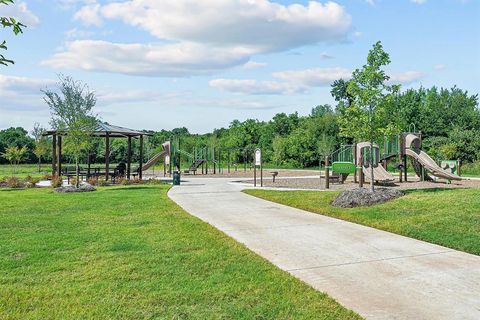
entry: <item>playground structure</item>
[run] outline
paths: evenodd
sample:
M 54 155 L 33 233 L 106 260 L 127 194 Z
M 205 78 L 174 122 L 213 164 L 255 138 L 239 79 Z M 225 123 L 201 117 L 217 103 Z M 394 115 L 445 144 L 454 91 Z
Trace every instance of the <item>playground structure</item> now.
M 453 180 L 463 180 L 460 176 L 460 160 L 443 160 L 440 165 L 421 149 L 422 141 L 422 136 L 421 132 L 406 132 L 390 138 L 385 137 L 382 148 L 376 143 L 365 142 L 349 145 L 343 145 L 329 156 L 325 158 L 325 186 L 328 190 L 330 182 L 344 183 L 350 174 L 354 174 L 354 183 L 358 183 L 362 187 L 366 179 L 370 179 L 371 171 L 373 168 L 374 180 L 378 183 L 387 184 L 395 182 L 395 178 L 391 173 L 387 171 L 388 163 L 394 159 L 398 160 L 397 168 L 399 169 L 399 182 L 408 181 L 408 158 L 410 158 L 414 171 L 421 181 L 435 181 L 430 175 L 437 178 L 444 179 L 449 183 Z M 370 152 L 373 152 L 372 159 L 374 160 L 370 164 Z
M 173 137 L 162 145 L 162 151 L 151 158 L 142 168 L 146 170 L 159 161 L 164 157 L 164 175 L 170 175 L 175 171 L 193 175 L 202 174 L 206 175 L 211 174 L 222 174 L 240 170 L 239 165 L 243 165 L 243 170 L 252 169 L 253 151 L 248 148 L 225 148 L 212 144 L 197 144 L 187 151 L 181 145 L 180 137 Z

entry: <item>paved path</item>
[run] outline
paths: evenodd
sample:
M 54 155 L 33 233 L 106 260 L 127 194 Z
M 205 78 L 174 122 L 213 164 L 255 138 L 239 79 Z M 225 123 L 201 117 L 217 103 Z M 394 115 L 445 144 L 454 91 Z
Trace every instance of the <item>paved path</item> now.
M 480 257 L 371 228 L 276 204 L 249 196 L 239 192 L 245 187 L 228 183 L 229 179 L 195 178 L 169 190 L 169 196 L 187 211 L 214 226 L 279 267 L 321 291 L 327 293 L 345 306 L 357 312 L 368 319 L 480 319 Z

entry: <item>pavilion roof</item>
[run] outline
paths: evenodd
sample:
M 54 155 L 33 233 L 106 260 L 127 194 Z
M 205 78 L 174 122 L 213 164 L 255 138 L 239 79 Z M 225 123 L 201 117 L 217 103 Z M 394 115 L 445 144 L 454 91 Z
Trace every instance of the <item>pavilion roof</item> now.
M 136 137 L 144 135 L 152 135 L 149 133 L 145 132 L 131 129 L 114 125 L 109 124 L 104 122 L 98 121 L 97 127 L 92 134 L 93 136 L 102 137 L 107 137 L 107 133 L 109 137 Z M 53 130 L 51 131 L 47 131 L 46 135 L 54 135 L 52 134 L 61 135 L 68 135 L 68 131 L 63 131 Z

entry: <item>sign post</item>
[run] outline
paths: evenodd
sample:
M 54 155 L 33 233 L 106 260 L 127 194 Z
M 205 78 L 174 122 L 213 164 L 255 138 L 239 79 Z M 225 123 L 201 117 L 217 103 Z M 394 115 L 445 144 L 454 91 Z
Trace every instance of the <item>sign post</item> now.
M 260 168 L 260 186 L 263 187 L 263 173 L 262 158 L 261 149 L 257 148 L 255 151 L 254 156 L 254 187 L 256 187 L 256 179 L 257 181 L 256 174 L 257 166 L 261 167 Z

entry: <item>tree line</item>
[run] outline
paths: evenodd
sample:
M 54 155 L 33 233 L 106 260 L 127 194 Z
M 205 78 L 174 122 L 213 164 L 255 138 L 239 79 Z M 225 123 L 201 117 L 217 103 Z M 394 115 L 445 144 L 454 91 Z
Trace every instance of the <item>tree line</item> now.
M 148 133 L 154 134 L 146 140 L 146 157 L 150 156 L 159 151 L 163 142 L 174 137 L 179 137 L 182 149 L 190 153 L 194 148 L 206 145 L 221 148 L 225 157 L 227 150 L 231 150 L 232 157 L 238 156 L 238 163 L 242 162 L 242 150 L 252 150 L 257 147 L 262 148 L 264 161 L 272 165 L 288 167 L 309 167 L 318 166 L 319 160 L 343 144 L 353 142 L 354 138 L 345 136 L 341 129 L 344 118 L 345 101 L 342 97 L 335 108 L 327 104 L 315 106 L 309 115 L 301 116 L 296 112 L 290 114 L 278 113 L 270 121 L 260 121 L 256 119 L 248 119 L 244 121 L 233 120 L 227 128 L 216 129 L 206 134 L 194 134 L 189 132 L 187 127 Z M 399 133 L 415 129 L 423 133 L 423 147 L 437 159 L 461 159 L 465 162 L 480 161 L 480 112 L 478 102 L 478 95 L 470 95 L 467 91 L 454 87 L 450 89 L 432 87 L 407 90 L 399 94 L 385 106 L 390 121 L 394 123 Z M 23 163 L 37 163 L 39 158 L 44 162 L 51 161 L 51 141 L 41 135 L 43 129 L 37 124 L 31 133 L 20 127 L 0 130 L 0 153 L 4 153 L 8 147 L 27 147 Z M 118 162 L 125 160 L 127 145 L 126 139 L 111 139 L 111 162 Z M 93 161 L 100 163 L 104 162 L 105 147 L 103 139 L 93 139 L 91 150 Z M 133 159 L 138 162 L 139 152 L 138 141 L 133 140 Z M 0 163 L 8 163 L 7 159 L 0 157 Z

